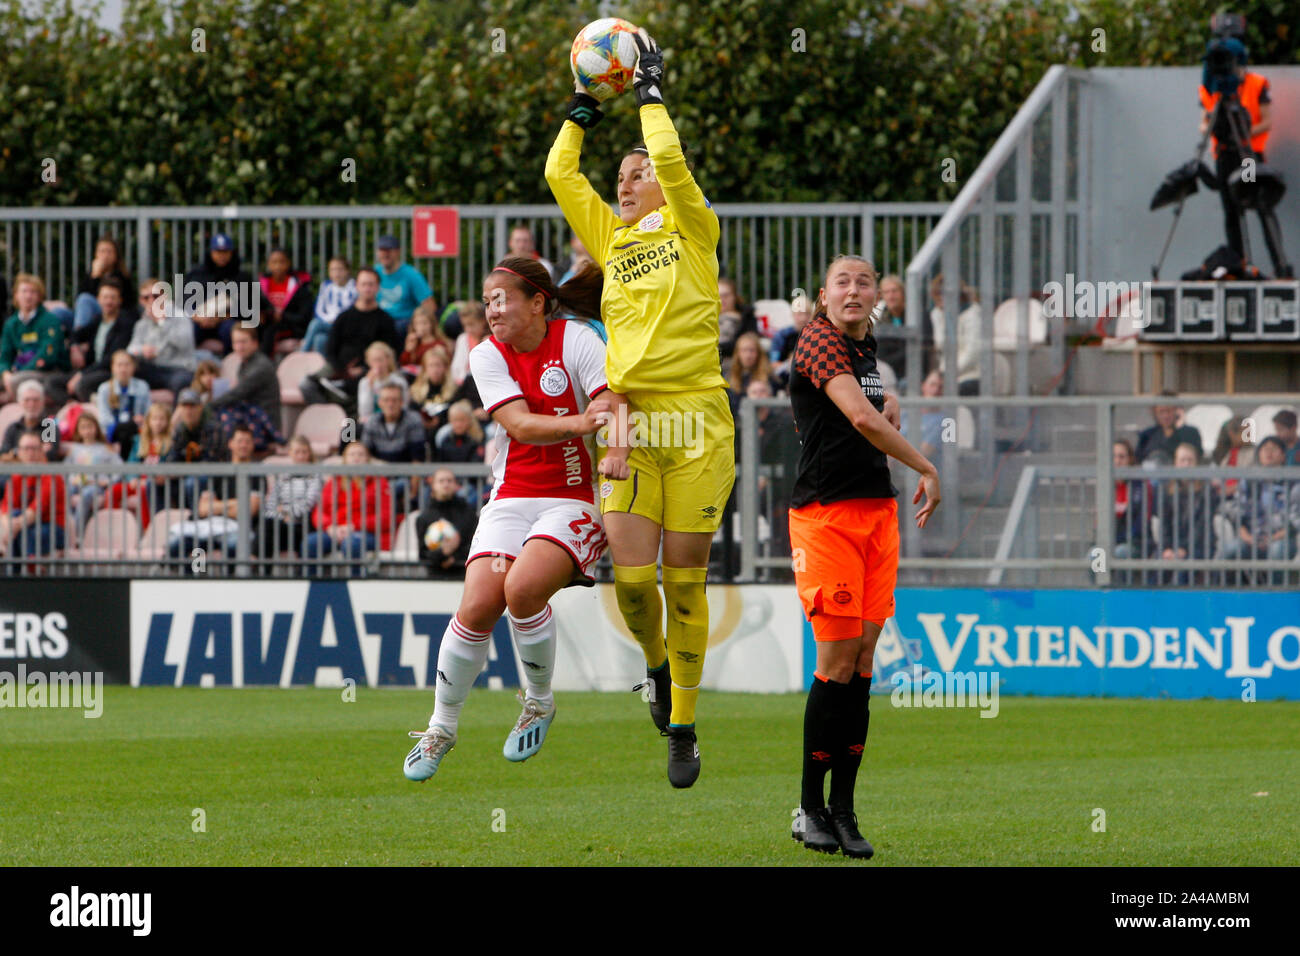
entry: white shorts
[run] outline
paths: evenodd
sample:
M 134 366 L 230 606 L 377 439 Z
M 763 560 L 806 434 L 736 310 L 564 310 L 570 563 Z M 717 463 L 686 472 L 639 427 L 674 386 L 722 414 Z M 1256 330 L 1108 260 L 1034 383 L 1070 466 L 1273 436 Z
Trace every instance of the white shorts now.
M 480 557 L 501 555 L 512 560 L 518 557 L 526 541 L 539 538 L 554 542 L 570 555 L 581 578 L 574 583 L 589 585 L 595 582 L 591 571 L 607 547 L 599 506 L 568 498 L 520 498 L 494 499 L 483 508 L 470 548 L 467 564 Z

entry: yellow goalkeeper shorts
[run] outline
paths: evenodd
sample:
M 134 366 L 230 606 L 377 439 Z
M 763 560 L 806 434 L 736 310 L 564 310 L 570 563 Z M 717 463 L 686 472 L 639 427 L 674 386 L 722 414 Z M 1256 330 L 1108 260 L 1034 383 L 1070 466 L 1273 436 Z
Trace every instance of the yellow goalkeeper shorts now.
M 618 512 L 642 515 L 669 531 L 716 533 L 735 480 L 734 425 L 726 388 L 721 387 L 672 393 L 635 391 L 628 392 L 629 479 L 615 481 L 601 477 L 599 489 L 602 513 Z

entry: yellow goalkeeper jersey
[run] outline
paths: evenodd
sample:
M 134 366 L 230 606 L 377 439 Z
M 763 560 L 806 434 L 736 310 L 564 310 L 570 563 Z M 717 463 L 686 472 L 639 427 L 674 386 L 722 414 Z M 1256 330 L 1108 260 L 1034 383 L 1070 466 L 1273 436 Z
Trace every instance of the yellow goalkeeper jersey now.
M 624 225 L 578 169 L 584 129 L 566 120 L 549 154 L 545 177 L 570 226 L 604 270 L 601 315 L 607 330 L 606 369 L 609 388 L 618 393 L 640 390 L 673 392 L 725 386 L 719 362 L 718 219 L 688 169 L 675 129 L 663 105 L 651 104 L 639 108 L 644 140 L 667 203 L 632 225 Z

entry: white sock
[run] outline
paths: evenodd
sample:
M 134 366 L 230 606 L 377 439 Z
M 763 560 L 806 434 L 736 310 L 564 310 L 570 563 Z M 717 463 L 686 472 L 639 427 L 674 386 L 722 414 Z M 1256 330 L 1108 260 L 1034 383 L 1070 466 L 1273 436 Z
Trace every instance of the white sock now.
M 457 730 L 459 715 L 472 686 L 483 670 L 489 655 L 491 632 L 476 632 L 464 626 L 454 615 L 443 635 L 438 656 L 434 711 L 430 720 L 430 726 L 439 725 L 454 735 Z
M 556 623 L 549 603 L 542 611 L 531 617 L 520 619 L 509 613 L 512 633 L 522 662 L 528 697 L 536 700 L 548 708 L 554 705 L 551 685 L 555 656 Z

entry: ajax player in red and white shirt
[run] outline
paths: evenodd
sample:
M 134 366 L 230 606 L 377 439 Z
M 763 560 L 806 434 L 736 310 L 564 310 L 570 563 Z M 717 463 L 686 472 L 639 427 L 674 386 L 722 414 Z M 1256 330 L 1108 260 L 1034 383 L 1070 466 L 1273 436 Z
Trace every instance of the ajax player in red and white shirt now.
M 558 289 L 543 266 L 531 259 L 508 256 L 484 280 L 483 293 L 491 336 L 470 353 L 470 370 L 485 407 L 510 438 L 494 461 L 495 484 L 471 544 L 461 604 L 443 636 L 438 656 L 435 707 L 427 730 L 409 734 L 419 739 L 406 758 L 403 772 L 413 781 L 429 779 L 456 741 L 459 713 L 488 656 L 491 631 L 504 611 L 508 613 L 526 684 L 522 714 L 507 739 L 503 754 L 512 761 L 522 761 L 539 751 L 556 711 L 550 684 L 555 654 L 555 623 L 548 599 L 568 584 L 592 585 L 592 568 L 607 547 L 593 485 L 596 457 L 593 435 L 609 416 L 609 401 L 596 397 L 606 389 L 604 343 L 586 322 L 551 318 L 561 309 L 592 315 L 592 293 L 599 296 L 600 274 L 588 269 Z

